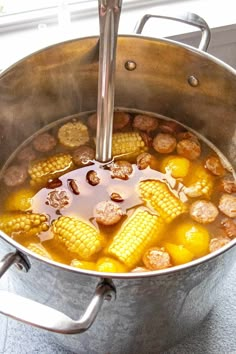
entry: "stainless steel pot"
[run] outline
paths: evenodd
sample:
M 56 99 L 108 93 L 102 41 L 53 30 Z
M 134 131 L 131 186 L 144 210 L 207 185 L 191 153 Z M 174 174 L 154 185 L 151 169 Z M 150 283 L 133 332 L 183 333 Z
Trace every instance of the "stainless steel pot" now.
M 142 274 L 127 274 L 121 275 L 80 270 L 45 260 L 29 251 L 1 232 L 1 255 L 6 254 L 0 264 L 0 277 L 6 272 L 12 264 L 18 265 L 18 269 L 27 271 L 20 273 L 14 268 L 9 269 L 11 282 L 15 293 L 0 291 L 0 312 L 17 319 L 57 333 L 58 339 L 66 347 L 78 353 L 156 353 L 173 344 L 195 328 L 203 320 L 210 310 L 235 257 L 236 250 L 234 241 L 213 254 L 209 255 L 185 265 L 170 269 Z M 187 14 L 177 19 L 200 27 L 203 33 L 200 50 L 168 40 L 148 38 L 137 35 L 131 36 L 120 36 L 118 40 L 115 106 L 158 113 L 175 119 L 195 129 L 216 144 L 234 165 L 236 161 L 235 153 L 236 71 L 201 50 L 207 48 L 209 40 L 209 29 L 205 22 L 196 15 Z M 0 118 L 1 134 L 0 147 L 2 164 L 19 144 L 43 126 L 62 117 L 76 113 L 96 110 L 98 61 L 98 37 L 91 37 L 61 43 L 42 50 L 27 57 L 3 72 L 0 77 Z M 100 310 L 98 318 L 89 331 L 79 335 L 90 327 Z M 139 32 L 150 15 L 146 15 L 140 25 Z M 100 312 L 104 299 L 110 300 L 116 296 L 116 301 L 105 302 Z M 78 321 L 72 320 L 80 317 L 84 313 Z

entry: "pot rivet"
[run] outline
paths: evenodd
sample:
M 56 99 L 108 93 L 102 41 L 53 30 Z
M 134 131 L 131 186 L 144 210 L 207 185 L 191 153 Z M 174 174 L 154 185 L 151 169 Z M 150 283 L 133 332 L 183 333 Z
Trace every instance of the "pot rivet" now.
M 193 87 L 197 87 L 199 85 L 199 81 L 195 76 L 191 75 L 188 79 L 189 86 L 190 85 Z
M 125 63 L 125 68 L 130 71 L 132 71 L 136 69 L 137 65 L 134 61 L 130 61 L 130 60 Z

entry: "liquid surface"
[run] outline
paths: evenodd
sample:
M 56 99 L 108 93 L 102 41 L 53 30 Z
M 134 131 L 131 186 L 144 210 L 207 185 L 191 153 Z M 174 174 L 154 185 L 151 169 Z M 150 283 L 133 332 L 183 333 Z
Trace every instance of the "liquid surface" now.
M 113 139 L 115 155 L 110 163 L 102 164 L 94 160 L 95 144 L 94 116 L 85 114 L 63 119 L 46 127 L 25 142 L 9 159 L 2 170 L 1 177 L 5 186 L 1 193 L 1 197 L 4 202 L 0 213 L 0 229 L 21 244 L 41 256 L 79 268 L 109 272 L 140 272 L 162 269 L 189 262 L 216 250 L 228 243 L 236 236 L 236 226 L 234 222 L 236 206 L 234 170 L 225 157 L 210 143 L 205 138 L 172 120 L 161 118 L 156 115 L 146 115 L 133 111 L 117 113 L 115 128 Z M 82 156 L 82 163 L 78 156 Z

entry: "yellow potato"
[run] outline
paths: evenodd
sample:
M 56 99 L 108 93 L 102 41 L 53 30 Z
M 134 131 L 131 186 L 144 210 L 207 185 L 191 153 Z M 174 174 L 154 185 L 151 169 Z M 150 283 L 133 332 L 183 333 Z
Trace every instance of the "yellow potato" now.
M 201 257 L 209 253 L 209 247 L 210 237 L 207 229 L 202 226 L 192 222 L 183 222 L 177 225 L 173 233 L 172 242 L 178 245 L 182 245 L 183 246 L 194 255 L 195 259 Z
M 103 257 L 98 260 L 96 270 L 100 272 L 113 272 L 118 273 L 127 272 L 127 268 L 120 262 L 112 258 L 108 257 Z
M 31 209 L 32 203 L 32 199 L 35 194 L 35 190 L 34 192 L 33 189 L 27 188 L 23 188 L 21 189 L 16 191 L 10 194 L 5 203 L 5 209 L 8 211 L 26 211 Z
M 162 173 L 166 173 L 167 172 L 171 173 L 172 177 L 177 178 L 181 178 L 186 177 L 189 171 L 190 166 L 190 162 L 187 158 L 171 155 L 162 160 L 160 168 Z
M 171 258 L 172 264 L 175 265 L 179 265 L 187 263 L 193 260 L 194 256 L 189 250 L 182 245 L 177 245 L 170 243 L 165 243 L 164 245 Z

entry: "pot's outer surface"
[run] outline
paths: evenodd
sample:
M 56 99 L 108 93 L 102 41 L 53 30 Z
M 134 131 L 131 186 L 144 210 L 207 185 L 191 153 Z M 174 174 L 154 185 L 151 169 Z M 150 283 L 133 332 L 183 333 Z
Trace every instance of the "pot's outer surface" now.
M 104 304 L 95 322 L 87 332 L 77 335 L 56 335 L 58 342 L 69 350 L 81 354 L 96 354 L 100 353 L 123 354 L 156 354 L 174 344 L 187 334 L 197 327 L 210 311 L 219 293 L 222 289 L 222 284 L 232 265 L 236 255 L 236 246 L 219 256 L 192 268 L 188 268 L 171 274 L 139 279 L 113 279 L 117 290 L 117 299 L 113 302 Z M 80 318 L 93 294 L 99 278 L 59 269 L 30 257 L 31 268 L 28 273 L 20 273 L 14 268 L 9 272 L 11 283 L 10 289 L 12 291 L 60 310 L 75 319 Z M 0 240 L 1 251 L 7 246 Z
M 236 74 L 234 70 L 206 54 L 170 41 L 133 36 L 123 36 L 118 39 L 115 106 L 144 110 L 161 114 L 175 119 L 197 130 L 217 145 L 235 166 L 235 152 Z M 156 353 L 179 340 L 202 321 L 211 309 L 223 280 L 231 267 L 236 251 L 235 246 L 203 263 L 164 275 L 140 278 L 134 275 L 134 279 L 114 279 L 117 290 L 117 300 L 112 303 L 106 303 L 93 326 L 85 334 L 66 336 L 58 335 L 58 340 L 76 353 L 128 353 Z M 45 49 L 26 58 L 3 73 L 0 77 L 0 118 L 1 134 L 0 147 L 2 164 L 19 144 L 43 126 L 58 119 L 75 113 L 96 110 L 97 96 L 98 39 L 93 37 L 62 43 Z M 79 272 L 58 268 L 29 256 L 31 267 L 29 273 L 19 274 L 14 268 L 11 272 L 12 285 L 17 293 L 54 307 L 77 319 L 85 308 L 93 293 L 99 279 Z M 130 71 L 125 68 L 126 61 L 134 61 L 137 69 Z M 190 86 L 189 79 L 193 75 L 198 81 L 198 86 Z M 1 239 L 1 255 L 5 254 L 6 243 Z

